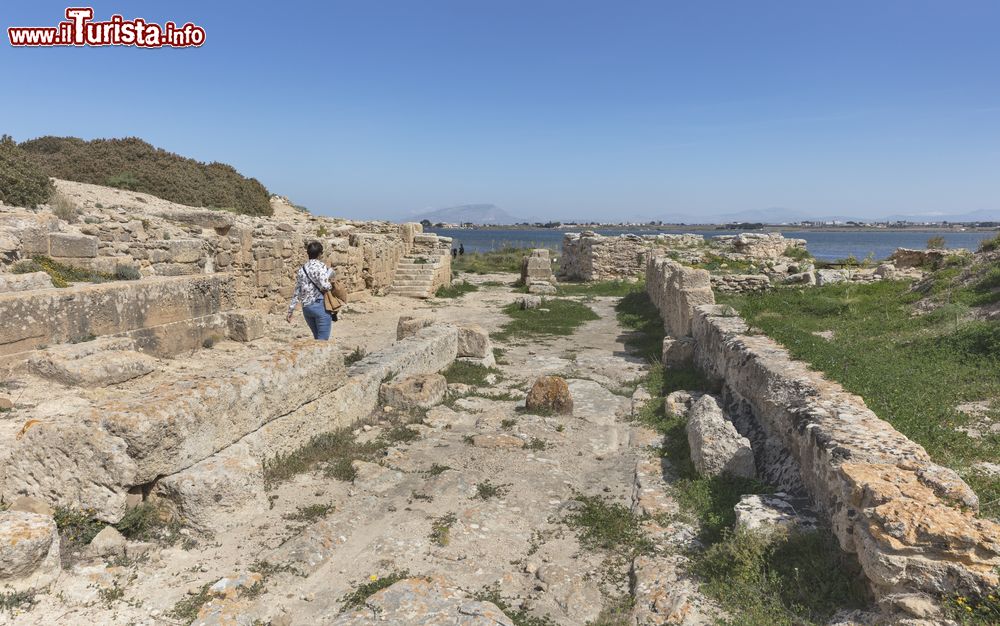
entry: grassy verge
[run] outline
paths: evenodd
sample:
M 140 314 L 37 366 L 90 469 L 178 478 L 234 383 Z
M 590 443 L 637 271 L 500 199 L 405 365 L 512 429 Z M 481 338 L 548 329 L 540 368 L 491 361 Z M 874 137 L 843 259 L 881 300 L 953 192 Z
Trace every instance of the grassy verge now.
M 507 306 L 502 310 L 513 319 L 492 335 L 502 342 L 516 337 L 534 337 L 548 335 L 570 335 L 585 322 L 599 319 L 598 315 L 585 304 L 567 299 L 549 299 L 542 302 L 541 308 L 522 310 L 516 302 Z
M 584 282 L 578 283 L 559 283 L 557 295 L 564 296 L 621 297 L 635 292 L 644 290 L 644 283 L 615 280 L 615 281 Z
M 395 572 L 383 577 L 379 577 L 376 575 L 371 576 L 368 582 L 361 584 L 352 592 L 341 598 L 342 605 L 340 611 L 345 612 L 349 610 L 363 608 L 367 599 L 376 593 L 391 586 L 396 583 L 409 577 L 409 573 L 403 569 L 403 571 Z
M 980 496 L 982 516 L 1000 517 L 1000 479 L 971 472 L 968 468 L 977 461 L 996 461 L 1000 456 L 1000 434 L 983 427 L 979 436 L 970 436 L 958 428 L 975 428 L 978 421 L 985 419 L 1000 420 L 1000 323 L 963 321 L 963 309 L 957 305 L 946 305 L 927 315 L 914 315 L 913 305 L 921 296 L 909 291 L 906 283 L 882 282 L 869 285 L 835 285 L 805 290 L 777 290 L 767 294 L 726 299 L 753 325 L 783 344 L 795 358 L 803 360 L 863 398 L 876 414 L 925 448 L 937 462 L 959 471 Z M 978 401 L 989 403 L 985 416 L 976 417 L 958 410 L 959 404 Z M 813 334 L 832 330 L 832 340 Z
M 453 384 L 457 383 L 480 387 L 489 385 L 487 377 L 493 374 L 498 381 L 503 375 L 499 369 L 462 361 L 455 360 L 447 369 L 442 372 L 449 384 Z
M 354 480 L 355 472 L 351 464 L 355 460 L 374 462 L 386 448 L 401 442 L 411 441 L 420 435 L 403 425 L 398 425 L 386 431 L 375 440 L 367 442 L 358 442 L 350 429 L 344 429 L 314 436 L 306 445 L 294 451 L 265 460 L 264 467 L 264 479 L 266 488 L 270 488 L 297 475 L 321 466 L 328 477 L 349 481 Z
M 116 266 L 115 273 L 105 273 L 74 267 L 57 262 L 45 256 L 36 256 L 29 260 L 21 261 L 12 267 L 12 273 L 18 274 L 44 271 L 51 277 L 54 287 L 63 288 L 69 287 L 71 283 L 77 282 L 98 283 L 123 280 L 138 280 L 140 276 L 138 271 L 133 267 L 125 265 Z
M 465 272 L 478 274 L 499 273 L 520 273 L 522 258 L 531 254 L 531 248 L 507 247 L 487 252 L 467 253 L 452 260 L 452 270 L 458 272 Z
M 654 398 L 639 411 L 637 419 L 664 434 L 664 442 L 660 453 L 668 461 L 672 477 L 672 491 L 684 515 L 697 524 L 703 550 L 691 553 L 691 569 L 701 577 L 703 591 L 717 600 L 731 616 L 730 624 L 745 626 L 786 626 L 824 623 L 840 608 L 862 608 L 868 604 L 865 585 L 853 558 L 840 550 L 832 536 L 824 531 L 808 535 L 774 535 L 767 537 L 749 533 L 734 533 L 735 516 L 734 507 L 743 495 L 770 491 L 768 486 L 756 481 L 727 476 L 703 477 L 698 475 L 692 463 L 686 435 L 686 418 L 668 413 L 663 397 L 676 390 L 718 392 L 718 386 L 694 369 L 665 369 L 655 360 L 643 383 Z M 618 306 L 618 315 L 623 325 L 636 329 L 630 345 L 637 353 L 657 355 L 663 336 L 662 320 L 644 292 L 625 296 Z
M 479 287 L 475 284 L 466 282 L 454 282 L 449 286 L 441 286 L 435 293 L 435 297 L 440 298 L 457 298 L 472 292 L 478 291 Z

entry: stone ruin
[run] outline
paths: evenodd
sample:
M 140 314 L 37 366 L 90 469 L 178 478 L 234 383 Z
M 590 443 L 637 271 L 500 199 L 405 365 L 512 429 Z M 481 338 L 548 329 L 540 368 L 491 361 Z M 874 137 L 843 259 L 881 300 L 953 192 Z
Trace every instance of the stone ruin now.
M 54 507 L 83 511 L 112 524 L 140 501 L 158 500 L 172 507 L 195 529 L 224 529 L 231 510 L 264 505 L 261 467 L 265 457 L 302 446 L 317 427 L 332 430 L 352 423 L 375 409 L 382 380 L 389 375 L 434 374 L 459 357 L 459 328 L 448 324 L 427 328 L 347 367 L 342 346 L 311 341 L 285 342 L 268 335 L 265 313 L 283 311 L 292 292 L 294 269 L 305 261 L 304 243 L 315 238 L 325 245 L 325 257 L 348 288 L 350 303 L 390 291 L 425 298 L 450 281 L 450 239 L 423 232 L 421 225 L 347 221 L 311 216 L 275 198 L 273 218 L 256 218 L 176 205 L 149 195 L 57 180 L 58 191 L 78 204 L 79 216 L 69 223 L 48 210 L 0 206 L 0 381 L 8 389 L 0 399 L 0 501 L 13 508 L 0 514 L 0 586 L 17 590 L 39 588 L 59 573 L 59 540 L 51 517 Z M 73 268 L 101 273 L 108 282 L 74 283 L 56 289 L 48 272 L 13 273 L 22 264 L 42 257 Z M 224 351 L 204 350 L 221 339 L 232 340 Z M 397 271 L 410 262 L 417 270 Z
M 713 285 L 721 291 L 759 291 L 770 287 L 771 282 L 812 269 L 811 265 L 785 255 L 789 249 L 805 250 L 805 241 L 800 239 L 786 239 L 779 233 L 747 233 L 706 238 L 693 234 L 675 234 L 602 236 L 591 231 L 569 233 L 564 236 L 560 275 L 563 280 L 595 281 L 610 280 L 634 280 L 644 275 L 647 259 L 658 254 L 666 254 L 678 261 L 689 264 L 703 263 L 710 255 L 721 259 L 749 263 L 759 271 L 754 274 L 737 274 L 725 271 L 713 275 Z
M 520 276 L 520 284 L 528 288 L 528 292 L 534 294 L 552 294 L 556 293 L 555 283 L 556 279 L 552 270 L 552 262 L 549 249 L 533 249 L 531 254 L 523 257 Z
M 1000 562 L 1000 525 L 975 516 L 980 502 L 970 487 L 952 470 L 933 463 L 925 450 L 876 416 L 861 399 L 791 358 L 784 348 L 767 337 L 751 333 L 746 323 L 727 307 L 715 305 L 709 272 L 684 266 L 664 256 L 651 256 L 646 263 L 646 286 L 650 298 L 661 313 L 668 336 L 664 341 L 663 358 L 668 367 L 693 364 L 723 387 L 718 402 L 735 431 L 728 447 L 716 445 L 725 425 L 710 427 L 714 437 L 689 433 L 689 441 L 714 446 L 715 466 L 737 463 L 742 441 L 750 444 L 756 459 L 756 475 L 784 493 L 781 507 L 746 497 L 737 510 L 749 527 L 763 519 L 795 524 L 791 499 L 807 499 L 844 550 L 855 554 L 871 587 L 884 609 L 900 618 L 924 618 L 939 615 L 935 605 L 943 595 L 982 595 L 997 587 Z M 685 413 L 693 408 L 689 404 L 675 409 Z

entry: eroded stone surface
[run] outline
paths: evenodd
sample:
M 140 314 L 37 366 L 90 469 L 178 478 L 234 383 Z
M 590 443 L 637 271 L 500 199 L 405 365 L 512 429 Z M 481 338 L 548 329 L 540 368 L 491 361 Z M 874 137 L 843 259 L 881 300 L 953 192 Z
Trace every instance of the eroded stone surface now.
M 47 584 L 58 575 L 60 570 L 59 547 L 59 539 L 55 523 L 51 516 L 19 511 L 2 511 L 0 515 L 0 587 L 8 587 L 17 590 L 36 589 Z
M 526 399 L 526 406 L 528 410 L 536 410 L 561 414 L 573 414 L 574 404 L 568 384 L 563 378 L 556 376 L 542 376 L 535 381 Z
M 749 440 L 742 436 L 725 416 L 716 398 L 710 395 L 704 395 L 692 405 L 689 411 L 686 428 L 691 454 L 691 460 L 699 474 L 707 476 L 715 476 L 723 474 L 746 478 L 753 478 L 756 472 L 754 455 Z

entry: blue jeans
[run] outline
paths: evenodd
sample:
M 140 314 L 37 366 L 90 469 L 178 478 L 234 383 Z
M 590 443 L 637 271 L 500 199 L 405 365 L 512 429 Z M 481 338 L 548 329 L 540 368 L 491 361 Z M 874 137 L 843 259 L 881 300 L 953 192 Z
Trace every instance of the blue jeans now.
M 302 308 L 304 317 L 315 339 L 325 341 L 329 339 L 331 333 L 332 321 L 330 313 L 325 310 L 323 300 L 318 300 L 311 304 Z

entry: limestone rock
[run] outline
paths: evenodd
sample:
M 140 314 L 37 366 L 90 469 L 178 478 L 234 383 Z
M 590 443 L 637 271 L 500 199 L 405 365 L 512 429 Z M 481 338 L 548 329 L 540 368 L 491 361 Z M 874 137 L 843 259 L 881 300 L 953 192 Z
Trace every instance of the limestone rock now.
M 521 284 L 529 285 L 534 282 L 543 282 L 552 283 L 554 280 L 549 250 L 545 249 L 536 249 L 532 251 L 531 255 L 523 257 L 521 268 Z
M 260 460 L 253 455 L 245 443 L 237 443 L 182 471 L 162 478 L 156 484 L 154 495 L 170 502 L 187 525 L 199 532 L 209 534 L 224 531 L 235 522 L 233 514 L 237 511 L 267 510 L 268 504 L 264 491 L 263 468 Z
M 0 396 L 0 412 L 5 412 L 13 410 L 15 404 L 8 397 L 4 396 Z
M 88 547 L 89 551 L 96 555 L 104 557 L 116 557 L 125 555 L 126 538 L 119 531 L 112 526 L 105 526 L 91 541 Z
M 667 337 L 663 339 L 662 348 L 662 363 L 668 368 L 685 367 L 691 363 L 694 355 L 695 343 L 690 337 L 679 338 Z
M 474 436 L 472 441 L 474 446 L 482 448 L 504 449 L 507 448 L 522 448 L 525 444 L 524 440 L 512 435 L 502 434 L 480 434 Z
M 50 276 L 45 272 L 30 272 L 32 273 L 18 274 L 0 273 L 0 293 L 9 292 L 52 288 L 53 284 Z
M 29 496 L 19 496 L 12 501 L 9 508 L 10 511 L 17 511 L 50 516 L 54 515 L 55 510 L 44 501 L 38 498 Z
M 49 233 L 49 255 L 55 258 L 93 258 L 98 256 L 98 237 L 68 233 Z
M 589 380 L 573 379 L 567 382 L 571 408 L 566 413 L 594 424 L 610 425 L 614 423 L 617 417 L 625 416 L 632 408 L 629 399 L 615 394 L 596 382 Z M 551 411 L 558 412 L 556 405 L 552 405 Z
M 234 341 L 245 342 L 253 341 L 264 336 L 265 332 L 264 316 L 261 312 L 251 310 L 230 311 L 226 315 L 228 327 L 228 338 Z
M 538 296 L 529 295 L 520 297 L 517 301 L 520 309 L 525 310 L 530 310 L 539 308 L 542 303 L 542 299 Z
M 132 350 L 133 343 L 129 340 L 117 339 L 99 339 L 94 341 L 49 349 L 29 359 L 29 367 L 38 376 L 70 386 L 97 387 L 104 387 L 122 383 L 151 373 L 156 367 L 156 359 Z
M 513 622 L 492 603 L 470 599 L 464 592 L 449 586 L 441 577 L 404 579 L 370 596 L 366 601 L 363 609 L 341 614 L 328 623 L 332 626 L 369 626 L 372 622 L 372 614 L 377 615 L 380 621 L 398 626 L 514 626 Z
M 556 376 L 542 376 L 536 380 L 526 398 L 526 408 L 531 411 L 551 412 L 557 414 L 573 414 L 573 402 L 568 385 L 563 378 Z
M 774 530 L 793 531 L 815 531 L 818 525 L 818 521 L 807 500 L 792 497 L 782 492 L 766 495 L 744 495 L 735 507 L 737 529 L 770 531 Z
M 850 274 L 847 270 L 827 269 L 816 270 L 816 282 L 817 286 L 822 286 L 840 283 L 848 281 L 850 278 Z
M 479 326 L 469 326 L 459 327 L 458 332 L 458 351 L 457 356 L 462 357 L 485 358 L 493 355 L 493 349 L 491 340 L 489 334 Z
M 446 378 L 439 374 L 424 374 L 391 381 L 382 384 L 380 390 L 380 400 L 384 405 L 399 409 L 410 409 L 419 408 L 428 409 L 442 402 L 447 391 L 448 386 Z
M 678 390 L 667 395 L 665 399 L 665 408 L 668 414 L 679 416 L 685 416 L 696 401 L 700 399 L 704 394 L 701 392 L 693 392 L 682 390 Z
M 353 460 L 352 465 L 355 475 L 353 479 L 354 486 L 368 492 L 379 493 L 389 490 L 402 480 L 403 475 L 399 472 L 378 464 L 359 460 Z
M 19 511 L 2 511 L 0 515 L 0 588 L 7 587 L 22 591 L 41 587 L 52 581 L 60 572 L 59 537 L 55 523 L 51 516 Z
M 415 335 L 421 329 L 434 324 L 435 320 L 429 317 L 400 316 L 397 325 L 397 341 Z
M 815 285 L 817 282 L 817 277 L 815 271 L 805 271 L 807 272 L 794 273 L 787 276 L 783 281 L 788 284 Z
M 547 281 L 543 281 L 533 280 L 528 285 L 528 290 L 529 294 L 537 294 L 552 295 L 557 293 L 556 287 Z
M 586 579 L 583 574 L 555 564 L 543 564 L 538 569 L 535 574 L 545 594 L 551 596 L 559 607 L 566 613 L 572 623 L 584 624 L 595 620 L 600 614 L 603 603 L 603 596 L 595 581 Z
M 694 403 L 688 414 L 687 431 L 692 460 L 696 470 L 700 475 L 713 476 L 725 473 L 740 477 L 751 478 L 755 476 L 755 459 L 749 440 L 739 434 L 731 422 L 726 419 L 720 406 L 714 396 L 706 395 Z
M 96 517 L 106 522 L 117 522 L 124 513 L 128 486 L 138 484 L 136 463 L 127 455 L 127 443 L 122 439 L 110 434 L 98 424 L 89 419 L 55 424 L 43 422 L 31 425 L 17 443 L 7 461 L 0 470 L 0 480 L 5 498 L 27 495 L 68 508 L 94 510 Z

